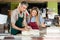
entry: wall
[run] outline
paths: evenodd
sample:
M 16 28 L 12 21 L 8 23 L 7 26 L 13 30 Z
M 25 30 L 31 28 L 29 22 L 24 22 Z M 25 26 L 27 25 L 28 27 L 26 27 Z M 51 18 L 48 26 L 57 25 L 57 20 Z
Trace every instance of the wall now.
M 47 6 L 48 4 L 48 8 L 50 8 L 54 10 L 54 12 L 58 13 L 58 8 L 57 4 L 58 6 L 57 2 L 48 2 Z
M 15 8 L 17 7 L 19 3 L 17 2 L 11 2 L 11 10 L 17 9 Z

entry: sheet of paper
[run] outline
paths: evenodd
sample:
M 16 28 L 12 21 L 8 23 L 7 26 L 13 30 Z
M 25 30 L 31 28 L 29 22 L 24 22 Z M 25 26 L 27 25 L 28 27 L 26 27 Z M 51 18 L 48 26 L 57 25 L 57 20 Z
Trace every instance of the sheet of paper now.
M 0 36 L 0 40 L 1 38 L 3 40 L 5 36 Z
M 28 36 L 22 36 L 22 40 L 32 40 L 32 38 Z
M 27 31 L 22 31 L 22 35 L 31 35 L 36 36 L 40 36 L 40 31 L 38 30 L 31 30 Z
M 9 16 L 0 14 L 0 24 L 3 24 L 7 22 L 7 17 Z

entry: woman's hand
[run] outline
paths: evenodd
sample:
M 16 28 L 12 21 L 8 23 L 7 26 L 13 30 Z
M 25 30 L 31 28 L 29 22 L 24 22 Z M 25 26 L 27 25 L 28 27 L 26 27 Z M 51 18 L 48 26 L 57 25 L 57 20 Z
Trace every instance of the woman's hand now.
M 41 23 L 42 28 L 43 27 L 45 27 L 47 26 L 43 23 Z

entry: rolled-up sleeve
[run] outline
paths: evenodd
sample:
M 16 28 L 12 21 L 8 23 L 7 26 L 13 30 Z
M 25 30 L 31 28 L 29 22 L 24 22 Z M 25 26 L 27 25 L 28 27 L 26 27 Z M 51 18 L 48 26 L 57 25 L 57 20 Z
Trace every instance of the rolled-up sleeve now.
M 11 23 L 14 23 L 15 25 L 16 20 L 16 16 L 15 18 L 16 13 L 17 12 L 13 11 L 11 13 Z

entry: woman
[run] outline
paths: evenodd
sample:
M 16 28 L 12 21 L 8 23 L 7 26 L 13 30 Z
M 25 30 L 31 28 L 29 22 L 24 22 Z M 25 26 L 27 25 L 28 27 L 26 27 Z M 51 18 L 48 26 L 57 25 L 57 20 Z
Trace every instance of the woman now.
M 37 7 L 33 7 L 30 12 L 30 14 L 27 21 L 29 26 L 31 26 L 32 29 L 39 29 L 41 27 L 45 27 L 44 20 L 41 16 L 39 12 L 39 9 Z

